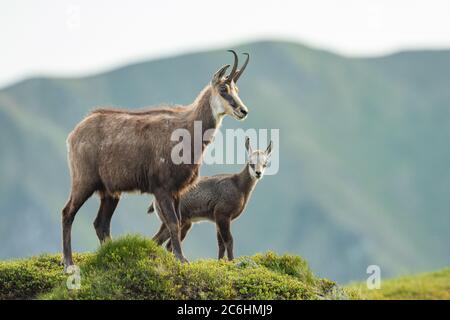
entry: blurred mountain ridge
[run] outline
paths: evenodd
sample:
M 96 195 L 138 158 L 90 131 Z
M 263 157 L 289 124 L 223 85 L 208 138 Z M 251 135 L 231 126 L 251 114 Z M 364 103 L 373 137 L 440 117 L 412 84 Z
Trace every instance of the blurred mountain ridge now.
M 239 79 L 240 96 L 251 110 L 245 123 L 226 118 L 221 128 L 280 128 L 280 170 L 277 175 L 265 177 L 257 186 L 246 212 L 233 226 L 237 255 L 269 250 L 299 254 L 308 260 L 316 273 L 343 282 L 365 278 L 367 265 L 378 264 L 385 276 L 430 270 L 450 265 L 448 252 L 450 217 L 450 175 L 447 169 L 450 158 L 448 143 L 450 136 L 450 51 L 409 51 L 376 58 L 348 58 L 290 42 L 262 41 L 236 46 L 237 52 L 250 52 L 251 60 L 245 74 Z M 219 67 L 231 61 L 231 56 L 223 49 L 136 63 L 100 74 L 79 78 L 31 78 L 0 89 L 0 215 L 0 259 L 60 250 L 60 212 L 68 196 L 70 184 L 67 165 L 65 139 L 74 126 L 95 106 L 114 106 L 137 108 L 165 103 L 188 104 L 194 99 Z M 112 234 L 135 232 L 152 235 L 159 223 L 156 217 L 148 217 L 145 212 L 151 197 L 143 195 L 125 195 L 113 217 Z M 92 224 L 99 202 L 94 196 L 79 212 L 74 223 L 73 240 L 75 250 L 92 250 L 98 245 Z M 216 257 L 215 228 L 209 224 L 195 225 L 184 246 L 188 258 Z M 241 170 L 239 165 L 214 165 L 201 168 L 204 175 Z

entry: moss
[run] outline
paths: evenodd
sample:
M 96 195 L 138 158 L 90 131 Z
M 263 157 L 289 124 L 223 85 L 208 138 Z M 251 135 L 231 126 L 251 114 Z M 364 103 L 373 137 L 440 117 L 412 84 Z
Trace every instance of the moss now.
M 252 257 L 242 257 L 234 261 L 199 260 L 188 264 L 180 264 L 173 255 L 151 241 L 140 236 L 127 236 L 105 244 L 94 254 L 79 254 L 74 257 L 81 270 L 81 288 L 76 290 L 69 290 L 66 285 L 67 275 L 63 274 L 57 255 L 43 255 L 35 258 L 4 262 L 0 263 L 0 298 L 5 299 L 25 299 L 30 298 L 53 299 L 330 299 L 354 297 L 349 295 L 346 289 L 339 288 L 331 281 L 315 277 L 304 260 L 297 256 L 287 255 L 279 256 L 272 252 L 256 255 Z

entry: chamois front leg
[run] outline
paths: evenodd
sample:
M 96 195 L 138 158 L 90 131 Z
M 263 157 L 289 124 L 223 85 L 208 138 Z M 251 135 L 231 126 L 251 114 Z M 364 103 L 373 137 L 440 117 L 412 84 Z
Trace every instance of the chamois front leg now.
M 227 256 L 230 261 L 234 259 L 233 250 L 233 238 L 232 236 L 230 226 L 231 228 L 231 223 L 230 219 L 226 218 L 217 221 L 217 223 L 220 235 L 223 240 L 227 252 Z
M 217 225 L 217 230 L 216 235 L 217 233 L 218 251 L 218 258 L 219 260 L 223 258 L 225 253 L 225 245 L 223 240 L 220 234 L 219 228 Z
M 192 223 L 191 222 L 187 222 L 183 224 L 181 230 L 181 238 L 180 236 L 181 243 L 182 243 L 186 236 L 192 225 Z M 167 244 L 166 249 L 171 252 L 172 251 L 172 247 L 170 239 L 169 242 Z
M 161 215 L 165 224 L 169 231 L 172 246 L 174 255 L 182 262 L 187 262 L 187 260 L 184 256 L 182 252 L 180 236 L 180 223 L 179 223 L 175 207 L 175 202 L 173 198 L 170 194 L 163 192 L 155 193 L 155 196 L 160 209 L 161 209 Z

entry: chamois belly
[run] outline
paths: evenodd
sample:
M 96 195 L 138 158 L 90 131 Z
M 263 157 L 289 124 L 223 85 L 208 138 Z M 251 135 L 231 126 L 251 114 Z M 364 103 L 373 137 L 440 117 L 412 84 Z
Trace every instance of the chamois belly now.
M 103 184 L 108 191 L 113 192 L 129 192 L 154 193 L 156 189 L 161 188 L 173 194 L 181 194 L 191 186 L 196 180 L 198 176 L 198 167 L 187 168 L 184 166 L 171 165 L 167 166 L 158 165 L 156 166 L 151 163 L 147 162 L 142 163 L 130 161 L 121 161 L 100 167 L 100 176 Z
M 202 215 L 204 216 L 195 217 L 190 219 L 190 222 L 194 224 L 196 223 L 205 222 L 206 220 L 206 222 L 210 221 L 208 222 L 213 222 L 215 221 L 208 216 L 206 215 Z

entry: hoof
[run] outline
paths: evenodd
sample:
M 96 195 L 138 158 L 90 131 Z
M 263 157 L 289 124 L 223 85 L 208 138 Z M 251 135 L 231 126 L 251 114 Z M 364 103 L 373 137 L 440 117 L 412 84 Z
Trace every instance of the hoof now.
M 72 264 L 65 264 L 64 262 L 64 273 L 66 274 L 70 274 L 74 273 L 74 271 L 77 267 L 76 265 Z
M 182 263 L 189 263 L 189 261 L 181 254 L 175 254 L 175 257 Z
M 112 237 L 110 236 L 106 236 L 101 240 L 100 241 L 100 245 L 103 245 L 107 243 L 112 241 Z

